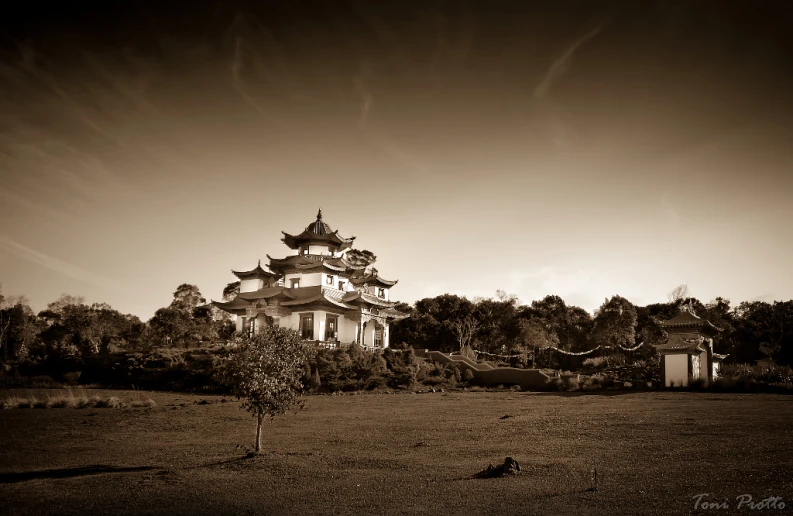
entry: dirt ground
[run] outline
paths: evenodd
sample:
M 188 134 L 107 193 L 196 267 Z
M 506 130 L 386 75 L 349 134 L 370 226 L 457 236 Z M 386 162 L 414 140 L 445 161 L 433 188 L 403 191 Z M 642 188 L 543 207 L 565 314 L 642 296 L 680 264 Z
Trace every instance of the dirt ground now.
M 501 392 L 472 393 L 380 394 L 308 397 L 305 409 L 265 423 L 263 453 L 254 458 L 245 458 L 255 433 L 255 420 L 230 399 L 186 394 L 144 393 L 158 403 L 154 408 L 20 409 L 0 410 L 0 514 L 584 514 L 793 513 L 793 396 L 661 392 L 597 395 Z M 523 471 L 515 477 L 481 479 L 472 477 L 488 465 L 501 463 L 507 455 L 517 459 Z M 740 495 L 750 495 L 754 502 L 777 496 L 776 509 L 750 510 L 745 502 L 739 509 Z M 141 393 L 112 391 L 123 400 L 137 398 Z M 711 503 L 731 508 L 702 510 Z M 597 472 L 597 491 L 593 490 L 593 465 Z

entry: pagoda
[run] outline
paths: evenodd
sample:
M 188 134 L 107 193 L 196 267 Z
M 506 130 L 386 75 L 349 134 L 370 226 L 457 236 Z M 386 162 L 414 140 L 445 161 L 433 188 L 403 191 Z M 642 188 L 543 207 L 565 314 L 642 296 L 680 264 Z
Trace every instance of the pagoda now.
M 396 303 L 390 300 L 390 290 L 397 282 L 380 277 L 377 269 L 373 268 L 374 256 L 366 253 L 352 249 L 355 237 L 344 238 L 323 221 L 321 208 L 316 217 L 301 233 L 294 235 L 283 232 L 282 242 L 295 253 L 280 259 L 267 256 L 269 260 L 268 270 L 261 268 L 261 261 L 252 271 L 231 271 L 240 281 L 240 293 L 230 302 L 213 302 L 214 306 L 235 315 L 237 331 L 253 334 L 263 323 L 298 330 L 304 339 L 318 342 L 325 347 L 335 347 L 341 344 L 355 343 L 372 350 L 388 348 L 389 344 L 389 324 L 407 316 L 394 308 Z
M 719 362 L 727 356 L 713 353 L 713 337 L 722 331 L 707 320 L 695 315 L 691 306 L 683 305 L 678 315 L 660 324 L 669 336 L 666 343 L 655 346 L 661 355 L 661 375 L 664 386 L 669 387 L 675 386 L 682 387 L 688 386 L 692 380 L 702 379 L 708 384 L 717 377 Z

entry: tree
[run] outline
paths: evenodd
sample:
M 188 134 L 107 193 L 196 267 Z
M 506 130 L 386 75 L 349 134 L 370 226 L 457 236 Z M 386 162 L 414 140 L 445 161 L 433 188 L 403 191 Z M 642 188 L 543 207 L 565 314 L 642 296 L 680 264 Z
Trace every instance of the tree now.
M 220 367 L 219 380 L 230 387 L 237 398 L 243 400 L 242 406 L 257 418 L 255 450 L 258 454 L 261 449 L 261 431 L 264 418 L 283 414 L 290 407 L 296 404 L 302 405 L 301 393 L 303 388 L 301 380 L 304 373 L 304 365 L 310 358 L 313 349 L 307 342 L 302 340 L 297 331 L 275 326 L 265 325 L 252 336 L 240 336 L 237 344 L 230 352 Z
M 686 284 L 681 284 L 676 287 L 670 292 L 666 295 L 670 304 L 676 304 L 680 301 L 685 299 L 689 297 L 690 295 L 688 287 Z
M 461 350 L 465 347 L 470 347 L 473 338 L 478 328 L 479 324 L 475 319 L 469 316 L 461 320 L 457 320 L 452 323 L 452 327 L 455 334 L 459 340 L 460 350 Z
M 170 306 L 170 308 L 176 309 L 187 313 L 191 313 L 197 307 L 206 303 L 206 299 L 201 294 L 197 286 L 188 284 L 181 284 L 173 294 L 174 298 Z
M 239 280 L 234 282 L 228 283 L 227 285 L 223 290 L 222 295 L 222 299 L 227 302 L 232 301 L 240 292 L 240 287 L 241 283 Z
M 633 304 L 621 296 L 615 295 L 611 299 L 607 299 L 601 307 L 596 311 L 592 333 L 595 341 L 600 345 L 606 347 L 631 347 L 635 342 L 637 319 L 637 312 Z
M 189 313 L 173 308 L 159 308 L 148 323 L 154 337 L 162 343 L 167 345 L 184 343 L 189 336 L 192 328 L 192 319 Z
M 358 267 L 367 267 L 373 264 L 376 260 L 376 256 L 371 252 L 367 250 L 349 249 L 344 255 L 344 260 L 349 264 Z
M 760 301 L 740 303 L 735 311 L 735 334 L 738 344 L 736 351 L 736 359 L 740 361 L 749 361 L 761 358 L 761 354 L 774 358 L 780 364 L 789 365 L 793 364 L 793 301 L 780 302 L 776 301 L 772 304 Z
M 521 349 L 521 365 L 525 366 L 528 362 L 528 351 L 532 349 L 532 368 L 537 367 L 536 358 L 539 349 L 558 347 L 559 343 L 559 339 L 555 333 L 546 329 L 541 321 L 537 319 L 523 319 L 519 322 L 520 332 L 520 339 L 523 345 Z
M 41 326 L 40 322 L 26 304 L 17 303 L 11 306 L 0 309 L 0 357 L 4 362 L 17 359 L 23 359 L 28 356 L 33 345 L 37 342 Z

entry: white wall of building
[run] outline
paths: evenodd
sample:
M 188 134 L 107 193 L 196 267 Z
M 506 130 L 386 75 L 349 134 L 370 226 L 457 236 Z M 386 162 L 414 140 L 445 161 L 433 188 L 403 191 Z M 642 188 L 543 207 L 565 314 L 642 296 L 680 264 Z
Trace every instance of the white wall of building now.
M 708 372 L 708 368 L 707 351 L 705 351 L 700 354 L 699 360 L 700 362 L 700 368 L 699 377 L 707 381 L 709 376 Z
M 259 279 L 246 279 L 240 281 L 240 292 L 253 292 L 263 288 L 263 280 Z
M 309 245 L 309 254 L 320 255 L 326 255 L 330 253 L 330 250 L 328 246 L 316 245 Z
M 664 381 L 666 387 L 670 387 L 672 383 L 676 386 L 688 386 L 688 354 L 668 354 L 663 355 L 665 371 L 665 376 Z
M 299 330 L 300 317 L 298 312 L 294 312 L 288 316 L 279 318 L 279 327 L 286 328 L 294 330 Z
M 284 287 L 291 288 L 292 279 L 299 279 L 300 281 L 299 287 L 316 286 L 321 285 L 323 280 L 323 273 L 311 273 L 307 274 L 297 273 L 290 273 L 285 275 L 284 280 Z
M 355 342 L 358 323 L 347 318 L 343 316 L 340 316 L 338 325 L 339 327 L 339 341 L 343 343 L 348 343 Z

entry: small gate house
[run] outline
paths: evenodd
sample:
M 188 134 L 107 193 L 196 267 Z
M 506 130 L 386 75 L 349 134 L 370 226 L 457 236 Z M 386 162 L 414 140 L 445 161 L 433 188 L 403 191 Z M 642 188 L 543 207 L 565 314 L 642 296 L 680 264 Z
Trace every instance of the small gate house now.
M 713 353 L 713 339 L 722 329 L 716 327 L 706 319 L 696 316 L 690 306 L 683 306 L 680 313 L 671 319 L 660 324 L 668 335 L 668 342 L 654 346 L 660 352 L 661 374 L 663 385 L 667 387 L 684 387 L 689 386 L 692 380 L 704 380 L 707 385 L 718 375 L 718 363 L 728 355 L 721 355 Z

